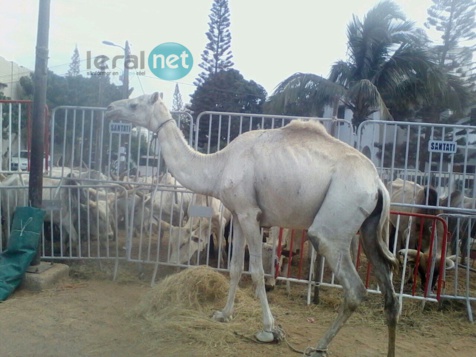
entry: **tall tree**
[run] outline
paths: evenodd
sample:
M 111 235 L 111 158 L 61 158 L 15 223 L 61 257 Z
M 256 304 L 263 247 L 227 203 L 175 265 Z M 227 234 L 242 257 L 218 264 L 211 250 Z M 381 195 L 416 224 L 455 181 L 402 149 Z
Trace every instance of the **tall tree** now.
M 220 71 L 229 69 L 233 66 L 231 46 L 231 34 L 229 29 L 230 25 L 230 13 L 228 5 L 228 0 L 214 0 L 209 17 L 209 29 L 206 35 L 209 42 L 207 44 L 201 56 L 202 61 L 199 65 L 203 70 L 199 75 L 194 84 L 198 85 L 202 84 L 207 77 Z
M 333 104 L 336 114 L 339 101 L 352 110 L 353 114 L 352 122 L 355 128 L 374 112 L 380 111 L 383 117 L 393 117 L 400 120 L 407 116 L 411 109 L 417 108 L 434 96 L 435 92 L 440 92 L 442 98 L 451 98 L 455 103 L 447 102 L 448 106 L 462 106 L 457 96 L 448 96 L 452 88 L 434 61 L 426 46 L 427 38 L 423 30 L 417 29 L 412 21 L 408 21 L 397 5 L 392 1 L 387 0 L 379 3 L 367 13 L 362 21 L 354 16 L 347 29 L 349 59 L 345 61 L 338 61 L 332 67 L 328 79 L 312 74 L 297 73 L 280 83 L 267 104 L 267 110 L 275 112 L 284 112 L 289 105 L 299 100 L 308 106 L 309 114 L 315 114 L 316 108 L 325 104 Z
M 180 85 L 176 84 L 173 96 L 172 111 L 182 111 L 184 108 L 182 97 L 180 91 L 179 86 Z
M 471 60 L 471 54 L 476 50 L 476 44 L 474 41 L 476 38 L 476 24 L 475 20 L 476 8 L 476 0 L 432 0 L 433 4 L 427 11 L 428 15 L 427 21 L 424 25 L 428 28 L 434 28 L 443 34 L 441 36 L 442 42 L 434 48 L 437 51 L 439 64 L 447 67 L 451 70 L 455 70 L 466 63 L 469 55 L 469 60 Z M 465 47 L 461 46 L 461 42 L 467 42 Z
M 189 108 L 196 119 L 200 113 L 207 111 L 213 111 L 243 113 L 261 113 L 267 94 L 264 88 L 255 82 L 246 80 L 238 70 L 231 69 L 210 75 L 197 89 L 191 97 L 191 104 Z M 230 128 L 230 139 L 235 138 L 239 133 L 240 129 L 236 120 L 232 120 L 229 129 L 228 126 L 228 121 L 223 121 L 221 125 L 221 133 L 217 135 L 219 116 L 206 116 L 201 118 L 199 125 L 199 130 L 208 133 L 211 121 L 212 138 L 210 136 L 210 147 L 218 145 L 219 140 L 224 142 Z M 203 147 L 208 139 L 203 136 L 199 136 L 203 140 L 197 144 Z
M 424 25 L 428 28 L 432 28 L 441 33 L 441 42 L 436 44 L 433 48 L 437 58 L 438 65 L 446 72 L 461 79 L 467 87 L 474 91 L 476 88 L 476 68 L 475 63 L 472 59 L 476 49 L 476 0 L 433 0 L 433 5 L 427 10 L 428 16 L 427 21 Z M 431 112 L 432 108 L 434 118 L 439 118 L 440 112 L 446 109 L 443 104 L 440 97 L 436 97 L 427 112 Z
M 80 57 L 79 52 L 77 46 L 76 46 L 73 53 L 67 74 L 67 76 L 73 76 L 71 77 L 79 76 L 80 74 Z
M 191 123 L 190 119 L 190 115 L 182 113 L 187 111 L 183 102 L 181 92 L 180 94 L 180 89 L 178 84 L 176 84 L 174 91 L 173 97 L 172 108 L 173 113 L 173 117 L 177 122 L 185 137 L 187 138 L 191 135 L 190 128 Z
M 476 9 L 476 0 L 432 0 L 433 4 L 427 11 L 428 16 L 425 24 L 426 28 L 433 28 L 441 34 L 441 42 L 435 44 L 431 49 L 435 56 L 435 61 L 439 67 L 441 72 L 446 79 L 448 91 L 435 91 L 433 95 L 420 111 L 420 115 L 426 122 L 443 123 L 455 123 L 465 116 L 471 100 L 470 92 L 473 88 L 473 105 L 475 100 L 474 91 L 476 87 L 476 76 L 474 63 L 472 57 L 475 51 L 476 27 L 475 19 Z M 422 150 L 420 167 L 423 168 L 428 155 L 426 150 Z M 461 102 L 457 107 L 448 105 L 450 97 L 454 98 L 451 102 Z M 453 157 L 456 164 L 463 156 L 459 153 Z M 429 135 L 425 135 L 422 142 L 423 148 L 427 144 Z M 459 144 L 465 146 L 466 138 L 459 138 Z M 435 132 L 439 133 L 441 129 L 435 128 Z M 449 140 L 456 140 L 452 136 Z M 469 124 L 475 124 L 474 120 Z

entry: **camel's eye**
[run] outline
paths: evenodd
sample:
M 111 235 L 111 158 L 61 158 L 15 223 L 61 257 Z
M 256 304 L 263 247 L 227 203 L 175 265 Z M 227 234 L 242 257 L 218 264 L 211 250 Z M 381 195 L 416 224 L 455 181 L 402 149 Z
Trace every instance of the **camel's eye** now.
M 135 110 L 137 109 L 137 104 L 135 103 L 131 103 L 130 105 L 130 109 Z

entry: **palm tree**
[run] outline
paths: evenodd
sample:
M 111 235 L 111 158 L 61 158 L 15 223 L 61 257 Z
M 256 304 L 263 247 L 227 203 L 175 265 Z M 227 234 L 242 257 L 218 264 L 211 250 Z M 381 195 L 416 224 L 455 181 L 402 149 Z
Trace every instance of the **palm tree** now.
M 428 40 L 423 30 L 416 28 L 414 23 L 407 20 L 396 4 L 391 1 L 382 1 L 368 12 L 362 22 L 355 15 L 347 27 L 348 47 L 348 61 L 337 61 L 332 67 L 328 79 L 312 74 L 296 73 L 279 84 L 265 106 L 266 111 L 286 113 L 293 103 L 300 102 L 306 109 L 310 115 L 315 115 L 326 104 L 334 105 L 334 116 L 340 101 L 353 111 L 352 124 L 356 127 L 373 113 L 380 110 L 382 119 L 392 119 L 390 112 L 406 116 L 410 110 L 415 110 L 428 102 L 434 96 L 436 91 L 449 92 L 447 78 L 438 67 L 426 45 Z

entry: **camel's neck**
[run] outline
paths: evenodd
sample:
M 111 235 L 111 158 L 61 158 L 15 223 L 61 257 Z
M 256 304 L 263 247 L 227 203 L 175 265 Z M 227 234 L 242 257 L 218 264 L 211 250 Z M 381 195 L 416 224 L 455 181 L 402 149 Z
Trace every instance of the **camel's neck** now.
M 219 154 L 212 154 L 208 155 L 200 153 L 191 148 L 185 140 L 182 133 L 177 126 L 175 122 L 169 122 L 162 126 L 158 134 L 159 143 L 162 155 L 169 170 L 174 177 L 185 187 L 197 193 L 215 196 L 214 191 L 217 187 L 218 176 L 222 171 L 220 161 L 216 159 Z

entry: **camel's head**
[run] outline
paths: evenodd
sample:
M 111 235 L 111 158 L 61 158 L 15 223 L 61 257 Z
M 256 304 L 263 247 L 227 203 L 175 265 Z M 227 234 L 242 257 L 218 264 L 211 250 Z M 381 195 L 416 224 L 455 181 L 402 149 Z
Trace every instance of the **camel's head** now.
M 108 107 L 105 116 L 106 119 L 111 120 L 122 120 L 148 129 L 152 131 L 156 131 L 162 123 L 171 118 L 171 114 L 161 99 L 158 92 L 156 92 L 150 95 L 143 95 L 136 98 L 119 100 L 111 103 Z

